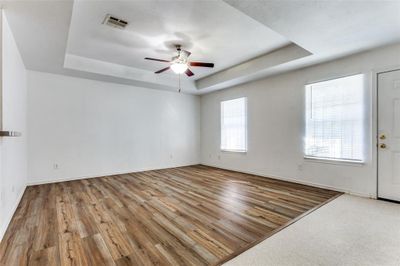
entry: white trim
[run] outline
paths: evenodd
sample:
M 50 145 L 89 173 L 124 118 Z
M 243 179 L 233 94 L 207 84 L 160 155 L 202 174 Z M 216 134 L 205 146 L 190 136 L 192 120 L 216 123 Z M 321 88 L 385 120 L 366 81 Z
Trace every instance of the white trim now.
M 336 159 L 334 158 L 315 157 L 311 156 L 304 156 L 304 159 L 307 161 L 319 163 L 335 164 L 342 165 L 342 164 L 347 165 L 361 166 L 365 165 L 365 161 L 357 160 Z
M 23 196 L 27 186 L 24 186 L 24 187 L 18 196 L 16 201 L 12 209 L 12 211 L 8 217 L 4 219 L 5 223 L 4 222 L 3 226 L 0 231 L 0 244 L 2 240 L 6 231 L 7 230 L 10 223 L 16 211 Z
M 78 180 L 95 178 L 108 176 L 119 175 L 134 173 L 146 171 L 158 170 L 175 168 L 180 167 L 191 166 L 201 164 L 199 163 L 194 163 L 190 164 L 182 165 L 171 166 L 159 168 L 153 169 L 155 168 L 141 168 L 133 170 L 120 171 L 116 172 L 110 172 L 97 174 L 80 176 L 76 177 L 69 178 L 49 179 L 44 179 L 37 181 L 32 182 L 28 182 L 27 186 L 31 186 L 38 185 L 55 183 Z M 32 179 L 31 177 L 27 180 Z
M 219 150 L 222 152 L 240 153 L 247 153 L 247 150 L 234 150 L 224 149 Z
M 278 176 L 278 175 L 260 173 L 255 171 L 249 171 L 233 168 L 229 168 L 223 167 L 216 165 L 204 163 L 201 163 L 201 165 L 213 167 L 225 170 L 227 170 L 248 174 L 255 175 L 268 178 L 280 180 L 305 185 L 311 186 L 319 188 L 332 190 L 344 193 L 361 197 L 376 199 L 376 197 L 377 196 L 364 193 L 355 192 L 347 189 L 338 187 L 330 186 L 312 182 L 300 180 L 294 178 Z

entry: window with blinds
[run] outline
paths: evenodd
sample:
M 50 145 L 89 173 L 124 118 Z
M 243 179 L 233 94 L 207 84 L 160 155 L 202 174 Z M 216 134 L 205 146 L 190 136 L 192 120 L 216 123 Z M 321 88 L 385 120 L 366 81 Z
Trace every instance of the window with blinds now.
M 244 97 L 231 100 L 221 102 L 221 150 L 227 151 L 242 152 L 247 152 L 247 98 Z
M 364 152 L 363 148 L 364 138 L 364 75 L 355 75 L 312 84 L 306 86 L 306 114 L 305 153 L 306 157 L 360 162 L 364 161 Z

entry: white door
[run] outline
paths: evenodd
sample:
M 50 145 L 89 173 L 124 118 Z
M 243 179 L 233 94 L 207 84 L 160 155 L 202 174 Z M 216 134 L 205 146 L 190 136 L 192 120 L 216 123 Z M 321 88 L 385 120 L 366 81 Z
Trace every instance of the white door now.
M 400 201 L 400 69 L 392 71 L 378 74 L 378 197 L 393 200 Z

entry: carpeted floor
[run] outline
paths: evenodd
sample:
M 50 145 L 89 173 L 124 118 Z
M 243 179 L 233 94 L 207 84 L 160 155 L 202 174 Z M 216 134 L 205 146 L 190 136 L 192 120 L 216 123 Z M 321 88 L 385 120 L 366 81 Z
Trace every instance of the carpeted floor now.
M 274 235 L 225 264 L 225 266 L 258 265 L 322 265 L 326 266 L 335 265 L 360 265 L 364 266 L 373 265 L 391 265 L 396 266 L 400 265 L 400 204 L 363 198 L 347 195 L 343 195 L 327 204 Z

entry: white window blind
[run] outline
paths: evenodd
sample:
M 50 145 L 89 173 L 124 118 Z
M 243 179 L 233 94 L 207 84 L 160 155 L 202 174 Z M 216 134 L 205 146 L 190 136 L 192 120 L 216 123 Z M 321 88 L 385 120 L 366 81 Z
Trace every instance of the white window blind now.
M 247 107 L 246 105 L 247 99 L 245 97 L 221 102 L 221 150 L 243 152 L 247 151 Z
M 306 120 L 305 153 L 306 157 L 310 157 L 326 159 L 356 161 L 364 161 L 364 155 L 363 145 L 364 141 L 364 75 L 355 75 L 312 84 L 306 86 Z

